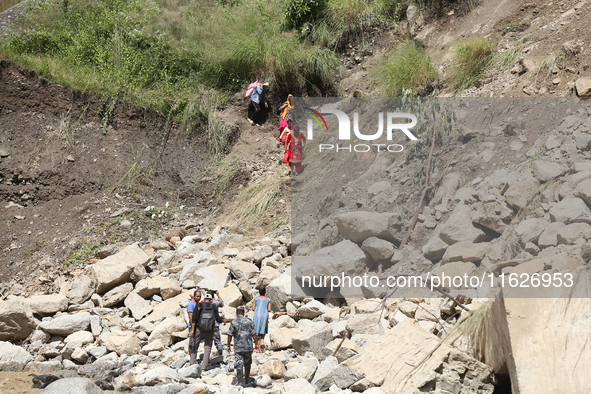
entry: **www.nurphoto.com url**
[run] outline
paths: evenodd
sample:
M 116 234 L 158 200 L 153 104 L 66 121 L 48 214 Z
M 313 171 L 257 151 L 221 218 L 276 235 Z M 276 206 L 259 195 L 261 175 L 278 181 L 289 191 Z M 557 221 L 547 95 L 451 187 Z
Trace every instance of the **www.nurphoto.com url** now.
M 428 288 L 432 290 L 440 288 L 472 288 L 489 287 L 534 288 L 565 287 L 570 288 L 574 285 L 572 273 L 547 273 L 523 273 L 501 273 L 498 277 L 491 273 L 484 273 L 480 276 L 464 274 L 465 275 L 450 276 L 443 273 L 436 275 L 429 273 L 424 276 L 387 276 L 383 282 L 379 277 L 366 274 L 353 276 L 346 275 L 318 276 L 301 276 L 302 287 L 315 288 L 325 288 L 329 287 L 333 290 L 342 287 L 359 287 L 418 288 Z

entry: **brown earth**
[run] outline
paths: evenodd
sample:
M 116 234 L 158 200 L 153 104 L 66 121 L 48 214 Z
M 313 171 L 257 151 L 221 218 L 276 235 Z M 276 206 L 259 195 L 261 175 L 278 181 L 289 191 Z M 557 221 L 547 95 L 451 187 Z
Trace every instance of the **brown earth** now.
M 0 149 L 5 151 L 0 159 L 0 223 L 4 230 L 0 234 L 1 282 L 6 283 L 14 276 L 21 281 L 43 268 L 56 267 L 80 250 L 96 244 L 143 242 L 159 237 L 171 225 L 194 221 L 207 223 L 219 209 L 229 208 L 232 197 L 252 179 L 265 176 L 270 167 L 280 168 L 278 163 L 279 155 L 273 144 L 273 119 L 262 127 L 252 128 L 246 121 L 246 105 L 240 103 L 222 116 L 231 123 L 237 122 L 248 132 L 241 136 L 237 126 L 233 138 L 236 142 L 225 162 L 231 162 L 235 170 L 225 190 L 215 192 L 220 174 L 211 171 L 212 164 L 200 128 L 190 132 L 183 131 L 181 125 L 157 113 L 117 102 L 103 130 L 104 107 L 96 96 L 69 90 L 37 76 L 31 71 L 4 60 L 0 61 Z M 143 210 L 149 205 L 166 215 L 153 218 Z M 115 216 L 119 210 L 128 210 Z

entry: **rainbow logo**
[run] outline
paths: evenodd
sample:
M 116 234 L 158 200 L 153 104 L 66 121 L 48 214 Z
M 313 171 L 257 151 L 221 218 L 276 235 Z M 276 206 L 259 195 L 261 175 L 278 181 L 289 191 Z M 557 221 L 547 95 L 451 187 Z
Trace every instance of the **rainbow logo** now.
M 326 131 L 328 131 L 328 127 L 326 122 L 323 116 L 317 111 L 313 109 L 308 107 L 304 107 L 304 109 L 311 111 L 313 113 L 308 113 L 318 124 L 320 128 L 321 129 L 322 129 L 322 125 L 320 122 L 321 119 L 326 129 Z

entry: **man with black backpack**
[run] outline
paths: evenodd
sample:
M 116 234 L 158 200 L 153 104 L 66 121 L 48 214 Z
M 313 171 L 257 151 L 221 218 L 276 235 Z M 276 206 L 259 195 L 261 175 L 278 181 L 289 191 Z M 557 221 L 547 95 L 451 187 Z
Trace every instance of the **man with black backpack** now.
M 227 322 L 220 317 L 217 306 L 212 303 L 213 299 L 212 294 L 206 293 L 202 302 L 196 305 L 193 314 L 191 331 L 189 335 L 194 338 L 192 350 L 190 357 L 190 365 L 196 364 L 197 352 L 201 342 L 204 341 L 204 353 L 202 363 L 202 372 L 207 369 L 208 364 L 215 332 L 216 322 L 225 324 Z

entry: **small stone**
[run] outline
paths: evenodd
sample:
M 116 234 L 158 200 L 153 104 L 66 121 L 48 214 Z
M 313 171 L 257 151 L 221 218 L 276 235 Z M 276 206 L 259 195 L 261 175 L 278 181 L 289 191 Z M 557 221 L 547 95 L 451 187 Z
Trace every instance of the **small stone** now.
M 72 162 L 76 161 L 75 160 L 73 156 L 71 155 L 69 155 L 66 157 L 67 161 Z

